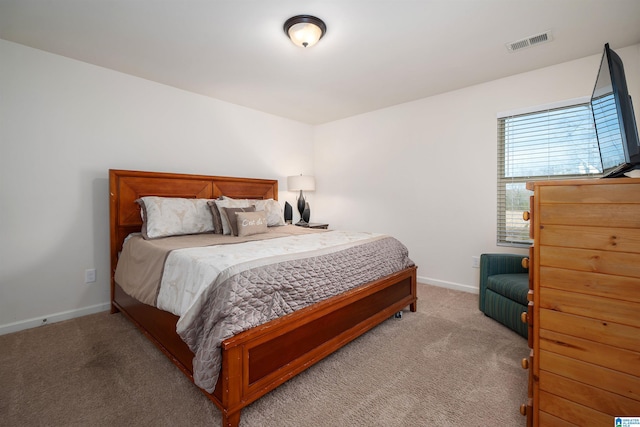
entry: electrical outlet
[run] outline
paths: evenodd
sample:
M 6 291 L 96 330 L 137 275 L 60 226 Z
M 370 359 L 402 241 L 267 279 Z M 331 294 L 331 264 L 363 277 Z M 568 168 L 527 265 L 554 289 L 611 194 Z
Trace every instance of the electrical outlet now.
M 89 269 L 85 270 L 85 283 L 92 283 L 96 282 L 96 269 Z
M 480 266 L 480 257 L 478 256 L 472 256 L 472 268 L 479 268 Z

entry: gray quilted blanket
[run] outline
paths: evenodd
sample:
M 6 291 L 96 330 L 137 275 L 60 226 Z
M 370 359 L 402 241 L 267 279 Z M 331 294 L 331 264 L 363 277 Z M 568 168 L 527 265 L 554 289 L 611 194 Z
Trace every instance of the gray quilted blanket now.
M 414 265 L 409 257 L 406 247 L 393 237 L 383 236 L 348 248 L 315 256 L 303 254 L 293 260 L 289 257 L 283 261 L 276 258 L 273 263 L 242 271 L 207 289 L 200 306 L 198 315 L 190 317 L 188 324 L 181 324 L 178 332 L 194 353 L 193 368 L 194 383 L 208 392 L 214 391 L 221 365 L 221 352 L 220 345 L 223 340 L 238 333 L 364 284 Z

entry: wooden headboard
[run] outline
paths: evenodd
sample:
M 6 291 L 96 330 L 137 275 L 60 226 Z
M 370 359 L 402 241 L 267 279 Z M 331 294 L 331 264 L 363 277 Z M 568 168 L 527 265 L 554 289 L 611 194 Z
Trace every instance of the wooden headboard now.
M 235 198 L 266 199 L 272 198 L 277 200 L 278 194 L 278 180 L 273 180 L 169 173 L 119 170 L 109 170 L 110 202 L 110 243 L 111 273 L 112 287 L 118 254 L 127 235 L 134 232 L 140 232 L 142 224 L 139 205 L 134 200 L 144 196 L 152 196 L 214 199 L 223 195 Z

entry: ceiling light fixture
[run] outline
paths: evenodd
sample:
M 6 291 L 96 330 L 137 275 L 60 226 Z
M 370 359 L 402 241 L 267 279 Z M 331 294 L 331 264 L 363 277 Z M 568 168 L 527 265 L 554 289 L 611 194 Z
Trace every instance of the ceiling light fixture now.
M 326 32 L 326 25 L 322 20 L 316 17 L 308 15 L 299 15 L 288 19 L 284 24 L 284 31 L 295 45 L 302 47 L 309 47 L 314 45 L 323 37 Z

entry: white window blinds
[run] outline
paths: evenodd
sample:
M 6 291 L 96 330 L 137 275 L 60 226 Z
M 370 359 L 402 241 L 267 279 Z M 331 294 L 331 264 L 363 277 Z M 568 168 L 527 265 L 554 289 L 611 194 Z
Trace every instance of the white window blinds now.
M 529 198 L 531 193 L 525 189 L 527 181 L 558 179 L 587 178 L 601 175 L 602 167 L 598 145 L 593 123 L 593 117 L 588 103 L 498 118 L 498 150 L 497 193 L 498 197 L 497 216 L 497 245 L 526 246 L 530 244 L 529 233 L 529 223 L 522 219 L 523 212 L 529 210 Z
M 610 93 L 594 100 L 593 105 L 593 114 L 597 128 L 601 159 L 602 159 L 603 170 L 615 167 L 620 163 L 620 159 L 624 159 L 623 146 L 620 142 L 620 126 L 614 96 Z

